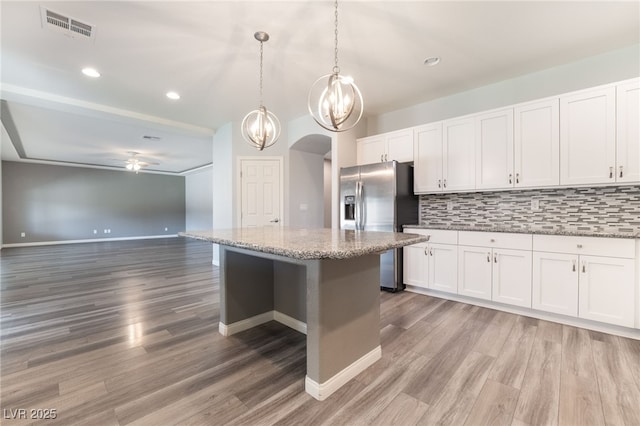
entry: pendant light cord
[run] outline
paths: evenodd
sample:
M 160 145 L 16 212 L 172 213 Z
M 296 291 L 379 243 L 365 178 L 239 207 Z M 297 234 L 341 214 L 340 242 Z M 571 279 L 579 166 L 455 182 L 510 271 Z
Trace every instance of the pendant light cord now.
M 335 8 L 335 43 L 334 58 L 335 64 L 333 70 L 334 74 L 339 74 L 340 68 L 339 70 L 338 61 L 338 1 L 336 0 L 334 4 Z
M 260 41 L 260 70 L 259 79 L 260 99 L 260 107 L 264 106 L 263 105 L 263 41 Z

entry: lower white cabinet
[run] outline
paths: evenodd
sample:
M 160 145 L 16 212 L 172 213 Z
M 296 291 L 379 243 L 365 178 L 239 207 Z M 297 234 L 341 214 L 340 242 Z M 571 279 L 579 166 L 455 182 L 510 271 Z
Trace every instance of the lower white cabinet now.
M 591 256 L 580 256 L 580 265 L 578 317 L 633 328 L 635 319 L 634 264 L 634 259 L 626 259 Z
M 609 238 L 541 236 L 535 235 L 534 239 L 533 266 L 533 295 L 532 308 L 626 327 L 634 327 L 635 321 L 636 282 L 635 273 L 635 241 Z M 550 251 L 536 251 L 542 249 Z
M 459 274 L 458 293 L 462 295 L 484 299 L 518 306 L 531 307 L 531 277 L 532 263 L 530 251 L 484 247 L 459 246 Z
M 539 310 L 577 317 L 578 311 L 578 256 L 570 254 L 538 252 L 533 252 L 533 292 L 532 307 Z
M 427 288 L 452 293 L 457 293 L 457 248 L 455 244 L 457 237 L 457 231 L 435 231 L 435 235 L 426 230 L 408 229 L 404 232 L 415 232 L 427 235 L 434 240 L 452 242 L 447 244 L 431 242 L 412 245 L 403 248 L 403 278 L 405 284 L 423 288 Z

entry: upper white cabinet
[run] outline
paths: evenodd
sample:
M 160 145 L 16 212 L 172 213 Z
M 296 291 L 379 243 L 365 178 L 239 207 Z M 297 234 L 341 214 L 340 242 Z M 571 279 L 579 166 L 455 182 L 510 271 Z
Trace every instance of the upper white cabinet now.
M 560 97 L 560 109 L 561 185 L 592 184 L 615 182 L 616 156 L 616 89 L 612 86 L 582 91 Z
M 413 129 L 406 129 L 399 131 L 363 138 L 357 140 L 357 164 L 359 165 L 390 161 L 395 160 L 399 162 L 410 162 L 414 161 L 414 156 Z
M 616 146 L 617 160 L 616 178 L 618 182 L 629 182 L 640 181 L 640 78 L 632 81 L 618 85 L 616 89 L 617 107 L 616 117 L 617 125 L 617 142 Z
M 460 119 L 443 121 L 443 158 L 442 189 L 445 191 L 453 191 L 470 190 L 475 189 L 475 119 L 472 117 Z
M 442 184 L 443 176 L 443 154 L 442 131 L 442 123 L 439 122 L 422 126 L 414 128 L 414 193 L 438 192 L 443 190 Z
M 560 179 L 559 107 L 559 102 L 558 98 L 520 105 L 514 107 L 514 187 L 525 188 L 559 185 Z
M 514 165 L 513 108 L 476 115 L 475 160 L 475 189 L 496 189 L 513 187 L 515 183 Z

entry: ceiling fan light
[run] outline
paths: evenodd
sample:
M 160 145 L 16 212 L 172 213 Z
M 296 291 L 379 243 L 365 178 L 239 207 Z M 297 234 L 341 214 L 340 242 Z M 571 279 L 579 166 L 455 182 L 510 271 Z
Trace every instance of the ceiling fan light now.
M 129 170 L 133 170 L 134 166 L 132 163 L 128 163 L 127 165 L 126 163 L 126 169 Z

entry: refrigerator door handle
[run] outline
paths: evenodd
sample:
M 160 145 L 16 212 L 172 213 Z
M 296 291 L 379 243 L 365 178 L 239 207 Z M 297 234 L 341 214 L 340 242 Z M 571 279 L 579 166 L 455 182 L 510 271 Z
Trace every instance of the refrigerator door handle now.
M 361 181 L 356 181 L 356 191 L 355 198 L 356 196 L 355 205 L 355 230 L 362 230 L 363 226 L 363 209 L 364 205 L 363 200 L 363 185 Z
M 366 214 L 365 209 L 365 205 L 364 196 L 365 198 L 364 189 L 364 185 L 362 181 L 359 181 L 359 202 L 360 206 L 359 219 L 359 230 L 364 230 L 366 218 L 365 217 Z

